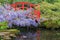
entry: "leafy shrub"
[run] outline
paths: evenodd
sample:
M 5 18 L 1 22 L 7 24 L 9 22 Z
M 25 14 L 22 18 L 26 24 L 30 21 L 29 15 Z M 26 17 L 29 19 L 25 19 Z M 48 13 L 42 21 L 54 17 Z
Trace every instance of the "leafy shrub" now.
M 60 7 L 59 3 L 56 3 L 52 4 L 45 2 L 44 2 L 40 3 L 41 16 L 41 18 L 45 18 L 49 20 L 44 21 L 43 24 L 44 26 L 45 24 L 46 28 L 59 28 L 60 26 L 60 11 L 59 13 L 60 9 L 59 7 Z

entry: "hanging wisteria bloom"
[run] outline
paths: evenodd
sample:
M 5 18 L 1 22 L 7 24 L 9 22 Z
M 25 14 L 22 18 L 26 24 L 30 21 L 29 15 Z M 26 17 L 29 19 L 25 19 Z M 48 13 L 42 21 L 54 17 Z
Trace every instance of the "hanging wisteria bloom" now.
M 15 10 L 17 11 L 13 10 L 15 8 L 12 7 L 8 4 L 4 4 L 4 6 L 0 7 L 0 23 L 2 21 L 6 21 L 4 20 L 8 21 L 8 26 L 11 27 L 12 27 L 12 24 L 16 25 L 20 27 L 22 27 L 29 26 L 27 27 L 32 26 L 37 27 L 39 23 L 40 20 L 37 20 L 39 22 L 36 22 L 36 17 L 35 19 L 34 13 L 34 9 L 32 8 L 30 8 L 26 10 Z M 4 9 L 4 13 L 3 11 Z M 11 8 L 12 8 L 13 9 L 11 9 Z M 33 13 L 33 14 L 32 15 L 32 13 Z

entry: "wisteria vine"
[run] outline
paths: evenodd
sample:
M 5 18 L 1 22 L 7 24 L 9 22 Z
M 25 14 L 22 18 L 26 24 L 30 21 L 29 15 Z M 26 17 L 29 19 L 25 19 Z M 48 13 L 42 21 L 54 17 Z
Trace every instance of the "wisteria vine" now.
M 21 27 L 24 26 L 25 27 L 25 26 L 31 26 L 31 25 L 35 27 L 37 27 L 39 23 L 39 19 L 38 22 L 35 21 L 35 18 L 33 18 L 34 16 L 30 13 L 33 12 L 34 9 L 33 8 L 31 8 L 27 10 L 18 10 L 18 11 L 15 11 L 14 8 L 11 7 L 9 4 L 8 5 L 7 4 L 4 4 L 3 6 L 2 5 L 0 5 L 0 22 L 7 21 L 8 22 L 8 25 L 9 27 L 12 27 L 12 24 L 16 25 Z M 32 18 L 31 18 L 32 17 Z

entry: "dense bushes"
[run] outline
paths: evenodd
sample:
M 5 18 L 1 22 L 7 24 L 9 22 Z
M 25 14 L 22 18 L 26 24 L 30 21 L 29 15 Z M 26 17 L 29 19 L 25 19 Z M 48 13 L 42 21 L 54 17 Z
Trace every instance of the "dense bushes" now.
M 49 20 L 44 21 L 42 25 L 45 25 L 47 29 L 48 28 L 59 28 L 60 26 L 60 3 L 56 3 L 52 4 L 46 2 L 42 2 L 41 4 L 40 2 L 41 9 L 40 7 L 41 11 L 41 17 Z

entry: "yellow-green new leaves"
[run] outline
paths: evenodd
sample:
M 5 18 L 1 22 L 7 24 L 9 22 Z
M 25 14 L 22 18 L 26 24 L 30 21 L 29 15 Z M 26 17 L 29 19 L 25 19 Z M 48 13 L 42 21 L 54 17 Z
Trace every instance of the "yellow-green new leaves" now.
M 58 3 L 51 4 L 46 2 L 44 2 L 40 3 L 41 16 L 42 17 L 47 19 L 49 20 L 43 21 L 43 25 L 47 26 L 45 27 L 48 28 L 59 28 L 60 26 L 60 10 L 59 12 L 60 8 L 60 4 Z

